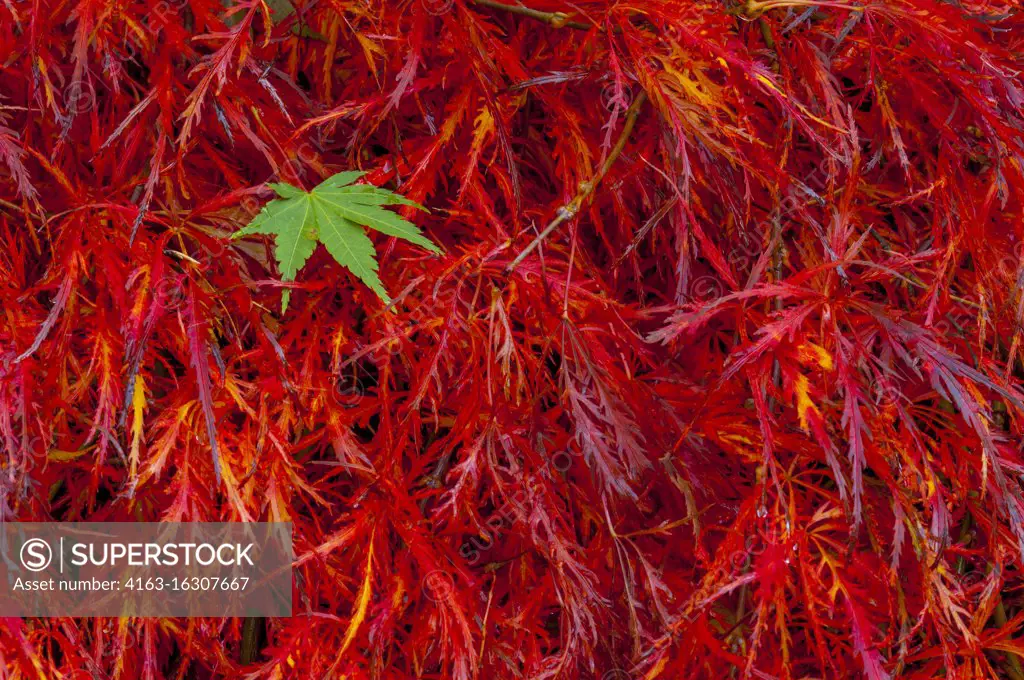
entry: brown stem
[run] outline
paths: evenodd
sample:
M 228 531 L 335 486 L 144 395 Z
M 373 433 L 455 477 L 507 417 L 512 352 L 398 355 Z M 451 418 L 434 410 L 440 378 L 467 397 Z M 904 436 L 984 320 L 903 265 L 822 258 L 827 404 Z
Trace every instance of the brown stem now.
M 243 623 L 240 656 L 241 663 L 248 664 L 256 660 L 259 649 L 259 640 L 260 630 L 265 623 L 265 618 L 261 617 L 249 617 L 244 619 Z
M 546 23 L 555 28 L 561 28 L 566 27 L 581 30 L 591 30 L 595 26 L 588 24 L 569 20 L 567 15 L 562 12 L 546 12 L 519 5 L 511 5 L 491 0 L 472 0 L 475 4 L 516 14 L 529 17 Z
M 646 93 L 641 92 L 628 109 L 626 113 L 623 129 L 615 145 L 596 175 L 589 181 L 581 183 L 578 193 L 571 201 L 558 209 L 556 216 L 545 228 L 507 267 L 506 271 L 511 272 L 559 226 L 564 222 L 576 216 L 584 203 L 589 197 L 617 159 L 621 154 L 636 123 L 640 108 L 646 100 Z

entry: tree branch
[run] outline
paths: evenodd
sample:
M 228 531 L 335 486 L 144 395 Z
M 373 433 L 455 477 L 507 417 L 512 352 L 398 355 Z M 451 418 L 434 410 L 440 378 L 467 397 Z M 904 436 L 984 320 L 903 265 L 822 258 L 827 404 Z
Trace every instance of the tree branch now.
M 569 20 L 568 15 L 562 12 L 548 12 L 537 10 L 521 5 L 511 5 L 491 0 L 471 0 L 475 4 L 532 18 L 548 24 L 554 28 L 561 28 L 565 27 L 588 31 L 596 26 Z
M 622 131 L 610 154 L 602 165 L 598 173 L 589 181 L 582 183 L 576 196 L 568 203 L 559 208 L 555 217 L 545 228 L 506 268 L 506 272 L 511 272 L 559 226 L 564 222 L 576 216 L 584 203 L 590 196 L 622 152 L 635 125 L 640 109 L 646 100 L 646 93 L 641 92 L 626 112 L 625 121 Z

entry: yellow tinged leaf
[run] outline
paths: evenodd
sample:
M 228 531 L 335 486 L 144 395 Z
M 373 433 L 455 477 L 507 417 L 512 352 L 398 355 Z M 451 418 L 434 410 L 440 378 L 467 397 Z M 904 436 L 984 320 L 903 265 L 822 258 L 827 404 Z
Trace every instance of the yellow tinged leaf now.
M 135 35 L 137 40 L 138 40 L 144 44 L 148 44 L 148 39 L 149 33 L 148 29 L 145 29 L 136 21 L 122 12 L 119 18 Z
M 396 586 L 392 598 L 392 606 L 396 611 L 400 608 L 404 599 L 405 591 L 404 584 L 399 576 L 396 580 Z
M 368 38 L 357 31 L 354 35 L 363 50 L 364 56 L 375 77 L 378 75 L 375 57 L 386 58 L 386 52 L 379 44 Z
M 41 56 L 36 58 L 36 63 L 44 88 L 47 104 L 51 107 L 55 107 L 55 102 L 53 94 L 53 89 L 48 76 L 46 64 Z
M 74 451 L 59 450 L 55 449 L 49 451 L 47 454 L 47 460 L 54 462 L 67 462 L 72 461 L 82 456 L 86 450 Z
M 828 371 L 834 370 L 834 365 L 833 358 L 826 349 L 813 343 L 804 343 L 798 347 L 800 360 L 805 363 L 812 361 L 816 361 L 820 367 Z
M 131 314 L 134 316 L 139 317 L 143 315 L 145 307 L 146 296 L 142 294 L 137 295 L 133 304 Z M 144 269 L 143 282 L 142 290 L 145 291 L 149 284 L 150 280 L 150 268 L 146 266 L 142 268 Z
M 668 655 L 663 655 L 644 677 L 644 680 L 652 680 L 661 674 L 667 664 L 668 659 Z
M 363 583 L 358 594 L 354 613 L 349 623 L 339 655 L 344 653 L 354 638 L 361 624 L 365 618 L 371 594 L 371 585 L 373 550 L 373 538 L 371 537 Z
M 813 410 L 815 414 L 819 413 L 818 409 L 809 397 L 809 385 L 808 378 L 804 375 L 799 375 L 796 379 L 794 387 L 796 395 L 796 404 L 801 427 L 805 432 L 808 431 L 807 413 Z
M 133 418 L 131 428 L 132 440 L 130 454 L 130 476 L 134 479 L 137 473 L 139 458 L 139 452 L 142 436 L 143 412 L 146 403 L 144 379 L 142 375 L 138 375 L 135 381 L 132 399 L 132 408 Z
M 264 40 L 262 46 L 265 47 L 269 44 L 272 32 L 268 29 L 273 26 L 274 22 L 271 16 L 271 8 L 265 1 L 260 0 L 260 10 L 263 16 L 264 26 L 269 28 L 265 31 Z M 274 2 L 273 12 L 279 20 L 289 13 L 285 10 L 291 8 L 290 3 L 286 3 Z
M 242 498 L 239 492 L 238 484 L 230 465 L 224 463 L 221 468 L 222 478 L 228 500 L 234 508 L 238 515 L 241 521 L 249 522 L 254 521 L 249 513 L 245 499 Z
M 127 648 L 127 638 L 130 632 L 129 627 L 129 617 L 118 617 L 117 636 L 121 649 Z M 125 654 L 119 654 L 116 661 L 114 672 L 115 677 L 121 677 L 124 667 Z
M 776 92 L 782 94 L 782 91 L 776 86 L 772 80 L 762 74 L 757 74 L 756 79 Z
M 330 22 L 327 28 L 325 52 L 323 62 L 323 72 L 325 87 L 324 97 L 329 101 L 331 97 L 331 85 L 333 81 L 332 73 L 334 68 L 340 22 L 339 17 L 334 17 Z M 369 63 L 375 74 L 377 73 L 372 60 L 368 59 Z
M 986 644 L 986 648 L 1014 654 L 1019 657 L 1024 658 L 1024 644 L 1010 639 L 1000 640 Z
M 271 488 L 268 492 L 271 517 L 273 522 L 291 522 L 291 516 L 288 510 L 288 503 L 282 498 L 279 490 L 278 490 L 276 481 L 271 481 Z
M 24 151 L 36 158 L 45 169 L 56 178 L 59 183 L 71 194 L 75 194 L 77 190 L 71 183 L 61 169 L 51 163 L 49 158 L 35 149 L 31 146 L 25 146 Z M 47 89 L 47 95 L 52 105 L 52 98 L 49 91 L 49 82 L 45 81 Z
M 451 115 L 447 116 L 442 126 L 439 138 L 439 143 L 442 144 L 449 142 L 453 137 L 469 106 L 471 89 L 467 88 L 456 98 Z
M 756 74 L 755 79 L 782 97 L 790 100 L 794 106 L 800 110 L 805 116 L 823 126 L 832 130 L 843 133 L 847 132 L 814 115 L 804 106 L 800 102 L 793 100 L 789 97 L 769 78 L 762 74 Z
M 711 109 L 716 107 L 714 96 L 702 90 L 702 85 L 706 87 L 711 84 L 705 80 L 703 82 L 699 75 L 695 71 L 692 74 L 684 73 L 672 67 L 668 64 L 664 64 L 665 73 L 670 75 L 680 86 L 688 99 L 697 103 L 705 109 Z
M 224 387 L 228 392 L 238 407 L 246 412 L 253 418 L 257 417 L 256 411 L 252 408 L 242 394 L 240 385 L 229 372 L 224 379 Z
M 242 41 L 239 50 L 238 65 L 236 75 L 236 77 L 240 76 L 248 58 L 250 50 L 250 47 L 248 41 Z M 218 92 L 219 94 L 219 87 Z
M 478 152 L 487 136 L 491 134 L 494 130 L 494 118 L 489 108 L 484 106 L 474 120 L 474 137 L 472 145 L 472 152 L 474 155 Z

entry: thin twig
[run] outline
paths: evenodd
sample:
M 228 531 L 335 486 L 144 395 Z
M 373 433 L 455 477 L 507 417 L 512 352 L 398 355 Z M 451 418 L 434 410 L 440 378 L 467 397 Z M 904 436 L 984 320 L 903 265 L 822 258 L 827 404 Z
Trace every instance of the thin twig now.
M 616 143 L 597 174 L 589 181 L 582 183 L 576 196 L 568 203 L 559 208 L 555 217 L 545 228 L 506 268 L 506 272 L 511 272 L 559 226 L 564 222 L 576 216 L 586 200 L 592 193 L 622 152 L 636 123 L 640 109 L 646 100 L 646 93 L 641 92 L 628 109 L 626 113 L 623 129 Z
M 595 26 L 588 24 L 569 20 L 568 15 L 562 12 L 546 12 L 519 5 L 511 5 L 491 0 L 473 0 L 474 4 L 483 6 L 529 17 L 546 23 L 555 28 L 561 28 L 566 27 L 581 30 L 591 30 Z

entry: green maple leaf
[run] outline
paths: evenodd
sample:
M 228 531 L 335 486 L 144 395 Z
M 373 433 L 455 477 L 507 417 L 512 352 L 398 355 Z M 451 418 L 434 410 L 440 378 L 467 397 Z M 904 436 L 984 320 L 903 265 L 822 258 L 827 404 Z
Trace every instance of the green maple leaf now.
M 406 240 L 434 252 L 441 252 L 439 247 L 423 235 L 417 227 L 383 205 L 410 205 L 426 211 L 423 207 L 391 191 L 370 185 L 353 183 L 366 173 L 356 171 L 345 171 L 331 176 L 309 192 L 285 183 L 273 183 L 269 185 L 280 197 L 269 202 L 251 222 L 231 237 L 236 238 L 252 234 L 271 234 L 275 236 L 275 253 L 282 281 L 292 281 L 314 251 L 317 243 L 322 243 L 335 260 L 350 271 L 385 301 L 390 301 L 378 274 L 378 264 L 374 247 L 363 227 Z M 287 309 L 291 290 L 285 289 L 282 296 L 282 314 Z

